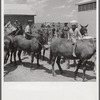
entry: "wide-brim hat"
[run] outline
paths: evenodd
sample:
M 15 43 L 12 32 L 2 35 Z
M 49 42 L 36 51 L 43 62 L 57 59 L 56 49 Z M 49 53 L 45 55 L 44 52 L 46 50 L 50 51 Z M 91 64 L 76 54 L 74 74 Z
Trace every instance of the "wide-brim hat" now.
M 63 23 L 66 25 L 68 25 L 68 22 Z
M 78 21 L 77 20 L 73 20 L 69 23 L 71 23 L 71 25 L 77 25 L 78 23 Z

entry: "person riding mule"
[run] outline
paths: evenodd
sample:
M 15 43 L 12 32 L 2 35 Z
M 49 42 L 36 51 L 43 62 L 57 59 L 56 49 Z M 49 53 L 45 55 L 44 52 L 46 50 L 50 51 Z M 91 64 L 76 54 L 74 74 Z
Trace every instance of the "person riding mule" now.
M 76 57 L 75 53 L 75 49 L 77 44 L 77 39 L 82 39 L 82 36 L 78 28 L 77 27 L 77 21 L 71 21 L 71 28 L 69 30 L 69 39 L 71 39 L 73 47 L 73 51 L 72 55 L 75 57 Z
M 33 38 L 29 40 L 24 37 L 20 35 L 15 36 L 13 40 L 13 44 L 14 46 L 13 50 L 14 56 L 14 62 L 16 65 L 16 53 L 18 50 L 18 57 L 20 62 L 22 63 L 21 58 L 21 52 L 24 51 L 31 54 L 31 63 L 33 63 L 33 60 L 36 53 L 37 55 L 37 65 L 39 65 L 39 57 L 41 53 L 41 52 L 44 42 L 43 38 L 41 34 L 35 34 L 35 36 L 30 36 Z
M 30 34 L 32 34 L 32 20 L 28 20 L 28 24 L 25 28 L 25 38 L 27 39 L 31 39 Z

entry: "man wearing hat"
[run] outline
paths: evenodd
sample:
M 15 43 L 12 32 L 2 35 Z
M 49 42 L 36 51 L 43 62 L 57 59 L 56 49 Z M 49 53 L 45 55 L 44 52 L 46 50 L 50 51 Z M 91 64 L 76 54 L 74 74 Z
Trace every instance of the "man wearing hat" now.
M 32 20 L 28 20 L 28 24 L 25 29 L 25 36 L 27 39 L 31 39 L 30 34 L 32 34 Z
M 64 23 L 64 26 L 62 31 L 64 34 L 66 39 L 69 39 L 69 35 L 68 31 L 69 31 L 68 23 L 66 23 L 68 22 Z
M 18 24 L 19 24 L 18 20 L 15 20 L 14 23 L 14 27 L 17 28 L 18 28 Z
M 79 39 L 83 38 L 82 37 L 82 36 L 78 28 L 77 27 L 77 23 L 78 25 L 77 21 L 71 21 L 71 27 L 69 31 L 69 37 L 72 41 L 73 49 L 73 53 L 71 54 L 75 57 L 76 57 L 75 52 L 75 50 L 77 42 L 76 40 Z

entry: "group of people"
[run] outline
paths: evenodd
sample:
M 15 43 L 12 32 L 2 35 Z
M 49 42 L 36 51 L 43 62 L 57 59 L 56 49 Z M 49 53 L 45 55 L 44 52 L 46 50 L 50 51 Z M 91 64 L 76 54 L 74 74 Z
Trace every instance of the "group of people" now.
M 41 28 L 44 30 L 44 29 L 48 29 L 48 27 L 50 31 L 53 38 L 55 36 L 59 38 L 63 38 L 68 39 L 72 41 L 73 49 L 73 54 L 71 54 L 75 57 L 76 57 L 75 52 L 75 48 L 77 43 L 77 39 L 82 39 L 82 36 L 77 26 L 78 26 L 77 23 L 77 21 L 71 21 L 71 26 L 69 29 L 68 23 L 64 23 L 64 24 L 63 28 L 60 23 L 59 21 L 57 25 L 56 26 L 53 22 L 52 26 L 48 25 L 46 26 L 45 24 L 43 28 L 43 24 Z
M 75 57 L 76 57 L 75 52 L 75 48 L 77 43 L 77 39 L 81 39 L 82 37 L 82 36 L 77 26 L 77 22 L 75 21 L 71 21 L 71 25 L 70 29 L 68 23 L 64 23 L 64 26 L 62 27 L 60 22 L 59 21 L 57 25 L 54 23 L 51 24 L 53 25 L 49 24 L 41 24 L 40 30 L 43 32 L 48 34 L 48 37 L 51 35 L 52 38 L 56 36 L 56 37 L 60 38 L 64 38 L 69 39 L 72 41 L 73 49 L 73 54 L 71 54 Z M 16 30 L 16 35 L 21 35 L 25 36 L 26 39 L 30 39 L 30 35 L 33 34 L 34 34 L 35 31 L 36 33 L 36 28 L 33 23 L 32 20 L 28 20 L 27 24 L 25 28 L 25 30 L 23 30 L 22 26 L 18 21 L 17 19 L 14 23 L 14 27 L 18 30 Z

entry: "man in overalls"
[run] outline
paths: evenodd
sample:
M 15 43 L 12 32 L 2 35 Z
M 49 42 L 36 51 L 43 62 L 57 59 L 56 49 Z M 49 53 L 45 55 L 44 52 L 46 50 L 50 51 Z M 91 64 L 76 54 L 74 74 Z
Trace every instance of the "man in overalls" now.
M 78 28 L 77 27 L 77 21 L 71 21 L 71 27 L 69 31 L 69 38 L 71 39 L 73 47 L 73 52 L 72 54 L 75 58 L 76 57 L 75 50 L 77 42 L 77 39 L 81 39 L 82 37 L 82 36 Z

